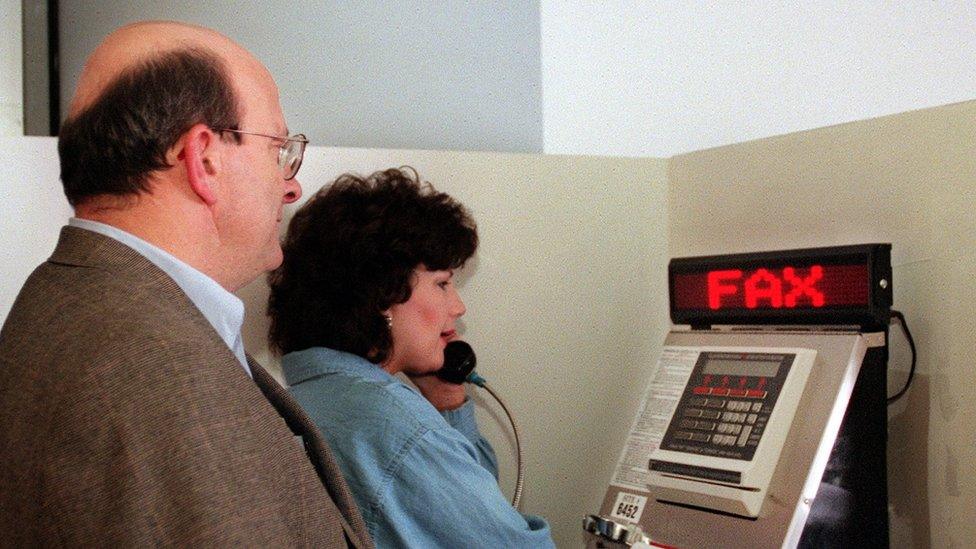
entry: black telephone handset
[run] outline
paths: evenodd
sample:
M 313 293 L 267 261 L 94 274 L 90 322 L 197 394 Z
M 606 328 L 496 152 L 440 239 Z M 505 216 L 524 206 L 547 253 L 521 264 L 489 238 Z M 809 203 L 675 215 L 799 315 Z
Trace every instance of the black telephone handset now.
M 460 340 L 455 340 L 448 343 L 444 350 L 444 364 L 442 368 L 436 372 L 437 377 L 445 381 L 457 384 L 461 384 L 468 380 L 468 377 L 474 369 L 476 365 L 476 356 L 471 346 L 465 342 Z
M 442 368 L 436 372 L 438 378 L 451 383 L 459 384 L 469 382 L 487 391 L 501 406 L 511 423 L 516 446 L 518 472 L 515 491 L 512 502 L 513 507 L 518 508 L 523 486 L 524 474 L 524 466 L 518 429 L 512 415 L 500 397 L 474 369 L 476 365 L 476 356 L 471 346 L 462 340 L 456 340 L 448 343 L 444 350 L 444 363 Z

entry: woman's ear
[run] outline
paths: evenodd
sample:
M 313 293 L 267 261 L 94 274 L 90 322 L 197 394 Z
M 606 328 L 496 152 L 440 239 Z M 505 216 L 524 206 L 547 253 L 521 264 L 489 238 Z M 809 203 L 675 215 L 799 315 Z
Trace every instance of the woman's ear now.
M 190 128 L 181 139 L 182 147 L 177 154 L 177 161 L 181 162 L 184 166 L 190 188 L 207 206 L 212 206 L 216 201 L 216 195 L 214 187 L 220 166 L 218 146 L 220 139 L 218 134 L 204 124 L 197 124 Z

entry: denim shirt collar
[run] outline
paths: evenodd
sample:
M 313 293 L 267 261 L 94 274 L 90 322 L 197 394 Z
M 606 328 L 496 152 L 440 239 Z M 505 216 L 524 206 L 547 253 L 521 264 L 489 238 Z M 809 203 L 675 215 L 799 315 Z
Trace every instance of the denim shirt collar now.
M 287 353 L 281 358 L 281 366 L 287 385 L 293 386 L 316 377 L 332 374 L 340 374 L 376 382 L 390 382 L 398 379 L 384 370 L 380 366 L 354 354 L 323 347 L 313 347 L 304 350 Z

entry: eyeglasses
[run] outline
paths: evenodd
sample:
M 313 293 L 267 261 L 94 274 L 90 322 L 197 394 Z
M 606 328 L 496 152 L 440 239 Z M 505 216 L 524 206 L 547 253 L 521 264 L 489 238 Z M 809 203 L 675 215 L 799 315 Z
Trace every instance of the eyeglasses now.
M 279 153 L 278 162 L 283 174 L 284 180 L 291 180 L 296 176 L 302 163 L 304 153 L 306 146 L 309 142 L 305 135 L 301 134 L 285 137 L 258 133 L 232 129 L 226 129 L 214 128 L 214 131 L 221 132 L 227 132 L 264 137 L 285 142 L 279 146 Z

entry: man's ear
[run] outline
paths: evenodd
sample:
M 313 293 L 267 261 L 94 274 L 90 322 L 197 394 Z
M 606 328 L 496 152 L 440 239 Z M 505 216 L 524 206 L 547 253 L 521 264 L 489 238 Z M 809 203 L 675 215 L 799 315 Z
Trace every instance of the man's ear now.
M 175 148 L 176 160 L 184 165 L 189 185 L 195 194 L 205 203 L 210 206 L 216 202 L 215 179 L 220 167 L 219 156 L 219 146 L 220 136 L 204 124 L 197 124 L 190 128 L 183 136 Z

